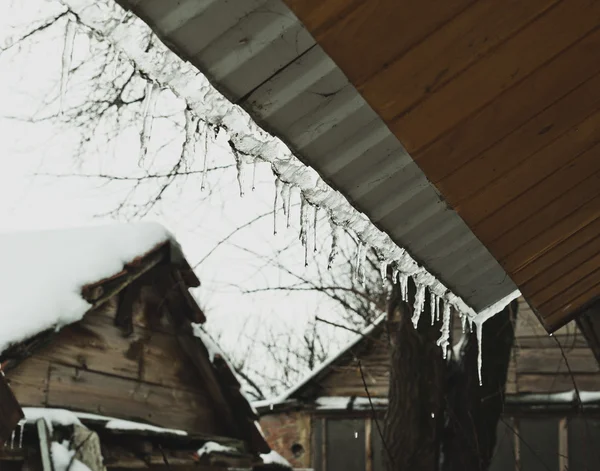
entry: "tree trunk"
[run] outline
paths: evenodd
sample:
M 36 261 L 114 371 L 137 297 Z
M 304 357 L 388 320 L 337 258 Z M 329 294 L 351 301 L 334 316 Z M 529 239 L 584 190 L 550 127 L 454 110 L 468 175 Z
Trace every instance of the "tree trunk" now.
M 438 469 L 441 438 L 443 427 L 446 378 L 446 362 L 442 357 L 442 353 L 436 342 L 440 335 L 440 322 L 431 323 L 429 300 L 427 300 L 417 330 L 411 324 L 411 317 L 413 312 L 412 303 L 406 303 L 401 300 L 399 285 L 394 285 L 389 307 L 388 318 L 391 358 L 389 393 L 389 404 L 385 419 L 384 434 L 384 460 L 389 471 L 434 471 Z M 414 300 L 415 285 L 409 280 L 409 300 Z
M 446 411 L 448 419 L 443 446 L 443 471 L 484 471 L 489 468 L 496 442 L 497 425 L 503 409 L 505 388 L 512 347 L 514 342 L 514 326 L 518 305 L 516 301 L 501 312 L 484 323 L 482 335 L 483 343 L 482 358 L 483 356 L 482 385 L 479 385 L 477 366 L 478 346 L 475 332 L 471 333 L 463 346 L 460 357 L 450 365 Z

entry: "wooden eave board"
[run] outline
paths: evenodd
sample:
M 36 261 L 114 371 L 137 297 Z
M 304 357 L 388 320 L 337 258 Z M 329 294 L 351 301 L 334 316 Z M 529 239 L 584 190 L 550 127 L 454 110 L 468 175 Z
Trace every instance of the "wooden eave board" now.
M 587 0 L 551 0 L 479 2 L 472 0 L 420 1 L 285 0 L 287 4 L 397 138 L 429 179 L 516 283 L 548 331 L 555 331 L 600 295 L 600 86 L 600 61 L 596 60 L 600 44 L 600 3 Z

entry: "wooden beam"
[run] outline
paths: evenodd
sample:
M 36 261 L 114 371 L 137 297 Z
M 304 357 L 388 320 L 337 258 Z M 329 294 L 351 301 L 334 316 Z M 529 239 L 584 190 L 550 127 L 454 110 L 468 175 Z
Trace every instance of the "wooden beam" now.
M 0 366 L 0 447 L 5 442 L 10 439 L 12 433 L 15 429 L 19 421 L 24 417 L 23 412 L 14 394 L 6 380 Z
M 581 311 L 581 313 L 577 316 L 576 321 L 579 328 L 583 334 L 599 365 L 600 365 L 600 300 L 596 300 L 596 301 Z
M 40 451 L 43 471 L 54 471 L 51 456 L 50 445 L 49 432 L 46 423 L 44 419 L 39 419 L 36 423 L 40 448 Z

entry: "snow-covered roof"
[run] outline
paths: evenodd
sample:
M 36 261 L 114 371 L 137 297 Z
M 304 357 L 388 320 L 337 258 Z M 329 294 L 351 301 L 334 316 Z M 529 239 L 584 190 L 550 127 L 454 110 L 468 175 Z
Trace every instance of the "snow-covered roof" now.
M 48 329 L 61 327 L 80 320 L 91 305 L 82 297 L 81 290 L 87 284 L 97 282 L 120 272 L 126 264 L 172 238 L 165 228 L 155 223 L 130 224 L 98 226 L 60 230 L 50 230 L 35 232 L 11 232 L 0 233 L 0 285 L 2 289 L 0 300 L 0 353 L 12 344 L 17 343 Z

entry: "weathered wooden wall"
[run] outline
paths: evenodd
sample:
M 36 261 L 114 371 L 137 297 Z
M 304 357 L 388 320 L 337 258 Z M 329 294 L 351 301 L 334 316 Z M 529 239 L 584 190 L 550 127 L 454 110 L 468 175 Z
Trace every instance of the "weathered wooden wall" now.
M 591 350 L 574 322 L 567 325 L 559 330 L 552 336 L 548 335 L 526 302 L 521 298 L 519 302 L 519 311 L 516 324 L 516 342 L 509 368 L 507 393 L 549 393 L 574 390 L 573 379 L 580 390 L 600 390 L 600 368 Z M 389 379 L 388 364 L 387 336 L 384 328 L 378 338 L 369 345 L 355 351 L 354 355 L 345 355 L 338 364 L 331 367 L 331 372 L 320 381 L 323 396 L 365 396 L 366 394 L 355 355 L 361 362 L 369 392 L 373 397 L 387 397 L 388 379 Z M 458 341 L 462 333 L 459 320 L 455 317 L 453 333 L 454 342 Z
M 166 427 L 186 430 L 191 432 L 221 435 L 224 431 L 222 423 L 216 416 L 210 397 L 195 367 L 181 348 L 173 330 L 166 321 L 166 316 L 158 315 L 165 307 L 157 303 L 152 290 L 144 290 L 133 310 L 133 333 L 126 338 L 114 323 L 118 300 L 113 299 L 100 310 L 88 313 L 82 321 L 62 329 L 51 341 L 6 374 L 14 391 L 22 406 L 44 406 L 70 409 L 134 420 L 145 421 Z
M 323 389 L 322 396 L 357 396 L 366 397 L 365 382 L 371 396 L 378 397 L 387 397 L 389 380 L 389 355 L 387 331 L 381 328 L 377 335 L 370 339 L 366 345 L 362 345 L 351 354 L 347 355 L 339 362 L 331 367 L 331 373 L 324 377 L 320 384 Z M 361 374 L 361 369 L 356 358 L 360 359 L 360 363 L 364 377 L 364 384 Z

